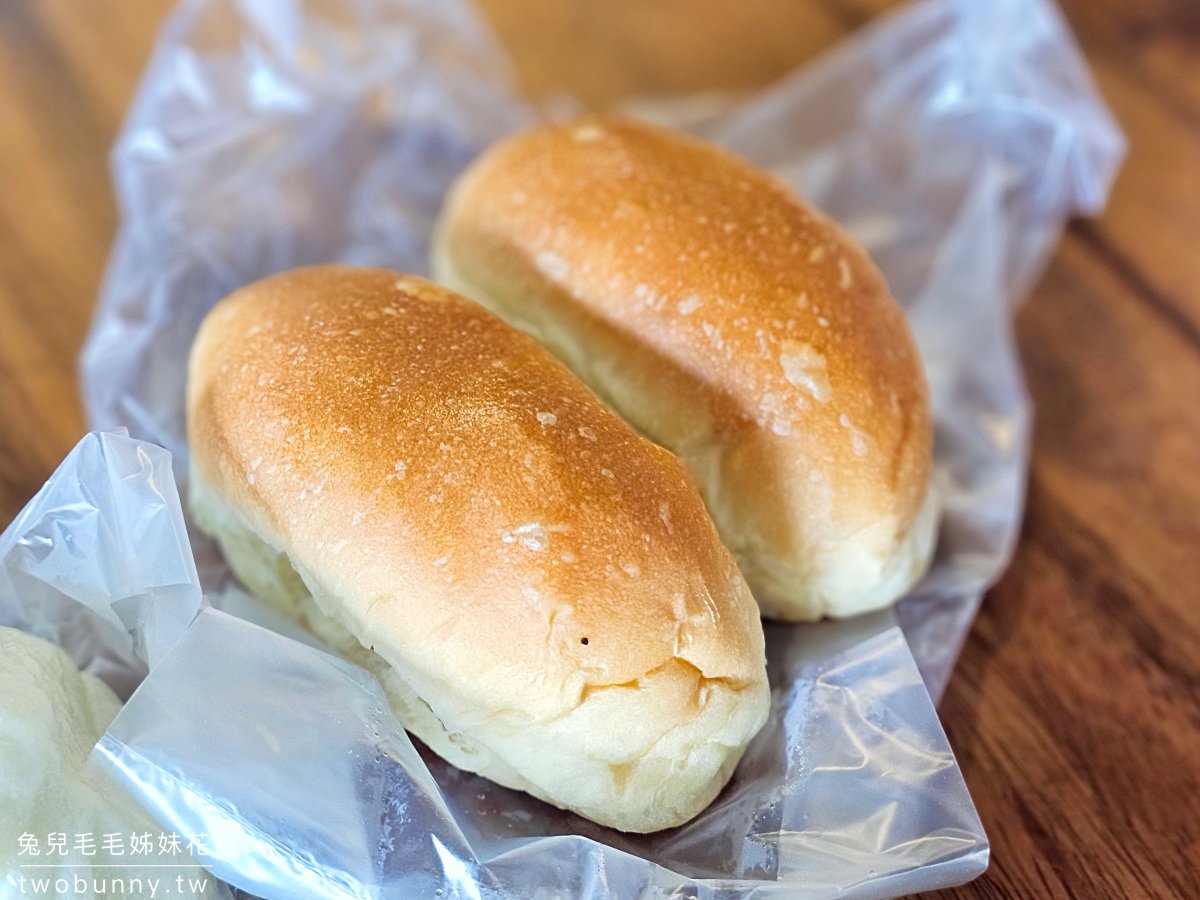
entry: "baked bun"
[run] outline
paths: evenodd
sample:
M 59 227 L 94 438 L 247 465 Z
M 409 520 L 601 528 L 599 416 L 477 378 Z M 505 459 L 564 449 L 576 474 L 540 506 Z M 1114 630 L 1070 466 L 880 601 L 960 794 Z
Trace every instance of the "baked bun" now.
M 188 389 L 192 508 L 201 527 L 219 540 L 233 569 L 249 588 L 297 617 L 378 676 L 402 724 L 449 762 L 621 830 L 645 833 L 683 823 L 717 795 L 768 711 L 763 635 L 753 599 L 681 464 L 668 452 L 637 436 L 547 351 L 475 304 L 426 280 L 383 270 L 331 265 L 294 270 L 239 289 L 208 314 L 192 350 Z
M 931 419 L 923 369 L 906 318 L 866 253 L 830 220 L 772 177 L 719 148 L 655 127 L 615 117 L 592 116 L 568 123 L 538 127 L 494 146 L 460 178 L 445 207 L 432 250 L 435 278 L 494 311 L 541 341 L 641 433 L 679 454 L 695 479 L 722 536 L 768 617 L 790 620 L 852 615 L 888 605 L 900 597 L 924 571 L 932 551 L 937 517 L 930 499 Z
M 14 886 L 15 882 L 4 877 L 18 869 L 18 836 L 26 832 L 43 834 L 63 830 L 77 822 L 89 824 L 105 799 L 84 774 L 87 757 L 122 705 L 112 691 L 92 674 L 79 671 L 70 657 L 59 646 L 8 627 L 0 627 L 0 760 L 0 882 Z

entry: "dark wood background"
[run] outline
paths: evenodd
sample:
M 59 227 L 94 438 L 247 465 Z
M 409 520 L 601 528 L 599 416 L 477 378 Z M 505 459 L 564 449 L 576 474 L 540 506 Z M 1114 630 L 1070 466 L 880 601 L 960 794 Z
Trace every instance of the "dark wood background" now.
M 1200 898 L 1200 3 L 1195 0 L 1063 0 L 1103 90 L 1133 145 L 1106 215 L 1074 224 L 1016 322 L 1020 346 L 1037 412 L 1027 517 L 1013 567 L 989 596 L 941 706 L 942 716 L 993 844 L 993 863 L 986 876 L 948 897 Z M 170 0 L 0 0 L 0 525 L 15 514 L 83 433 L 75 364 L 116 223 L 106 156 Z M 632 94 L 765 84 L 897 2 L 892 0 L 484 0 L 484 10 L 514 55 L 521 77 L 534 94 L 566 89 L 596 104 Z

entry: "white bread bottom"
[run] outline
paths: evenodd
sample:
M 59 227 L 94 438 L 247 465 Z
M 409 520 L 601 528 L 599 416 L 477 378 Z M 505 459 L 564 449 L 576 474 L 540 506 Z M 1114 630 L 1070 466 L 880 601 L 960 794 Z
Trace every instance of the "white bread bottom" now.
M 190 504 L 199 527 L 216 538 L 234 573 L 250 591 L 313 632 L 337 652 L 376 676 L 399 722 L 449 763 L 619 830 L 646 833 L 682 824 L 704 809 L 727 783 L 746 745 L 766 719 L 770 696 L 765 681 L 743 686 L 705 676 L 690 663 L 677 658 L 629 684 L 592 689 L 572 713 L 552 721 L 534 721 L 517 710 L 472 710 L 451 685 L 429 683 L 420 673 L 389 662 L 361 643 L 338 617 L 336 599 L 323 594 L 316 579 L 297 572 L 285 551 L 273 546 L 192 471 Z M 678 722 L 663 721 L 647 714 L 635 732 L 609 724 L 623 719 L 618 710 L 632 690 L 648 698 L 647 710 L 691 707 L 698 712 Z M 682 704 L 680 694 L 694 695 Z

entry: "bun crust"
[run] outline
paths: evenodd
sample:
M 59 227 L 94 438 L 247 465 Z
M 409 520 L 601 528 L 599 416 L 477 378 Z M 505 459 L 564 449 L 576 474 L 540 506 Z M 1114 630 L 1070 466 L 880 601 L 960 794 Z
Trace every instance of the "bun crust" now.
M 669 453 L 632 433 L 550 354 L 476 305 L 428 281 L 384 270 L 322 265 L 274 276 L 237 291 L 211 311 L 192 350 L 187 395 L 193 508 L 248 586 L 300 617 L 379 675 L 403 724 L 453 763 L 625 831 L 650 831 L 682 823 L 712 801 L 766 715 L 768 702 L 762 631 L 751 595 L 683 468 Z
M 766 615 L 788 620 L 850 615 L 892 603 L 921 575 L 932 551 L 936 515 L 929 497 L 932 432 L 925 375 L 905 316 L 867 255 L 829 219 L 765 173 L 723 150 L 662 129 L 614 117 L 594 116 L 563 124 L 538 127 L 494 146 L 463 175 L 446 205 L 434 244 L 434 276 L 537 337 L 641 433 L 679 454 L 689 469 Z

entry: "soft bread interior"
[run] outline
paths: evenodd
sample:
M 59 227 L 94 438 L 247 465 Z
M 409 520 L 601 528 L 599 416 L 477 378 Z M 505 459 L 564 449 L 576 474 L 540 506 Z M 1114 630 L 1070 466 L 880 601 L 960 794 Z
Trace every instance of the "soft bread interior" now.
M 339 611 L 339 604 L 312 573 L 297 572 L 286 552 L 274 545 L 192 470 L 190 504 L 200 527 L 217 539 L 233 571 L 248 589 L 315 633 L 339 653 L 375 674 L 401 724 L 453 765 L 624 831 L 647 832 L 682 824 L 709 804 L 729 779 L 747 741 L 764 723 L 769 700 L 765 681 L 737 683 L 725 678 L 710 678 L 678 656 L 628 684 L 585 687 L 574 710 L 551 720 L 534 720 L 517 709 L 481 709 L 447 684 L 435 682 L 397 658 L 389 661 L 361 642 Z

